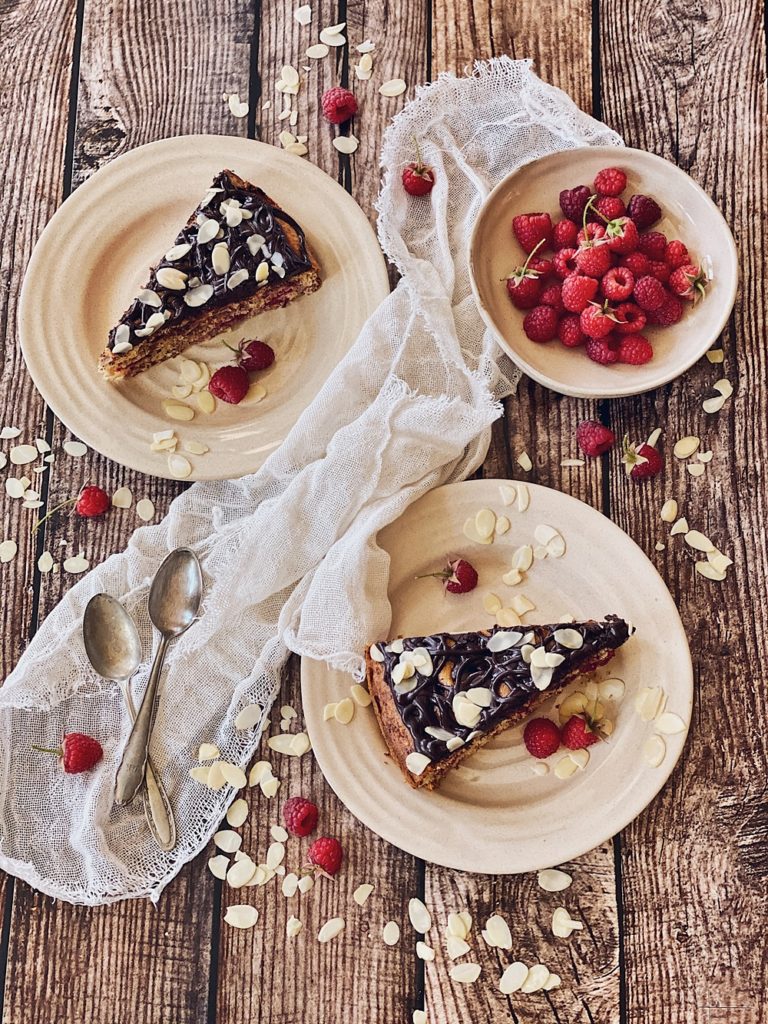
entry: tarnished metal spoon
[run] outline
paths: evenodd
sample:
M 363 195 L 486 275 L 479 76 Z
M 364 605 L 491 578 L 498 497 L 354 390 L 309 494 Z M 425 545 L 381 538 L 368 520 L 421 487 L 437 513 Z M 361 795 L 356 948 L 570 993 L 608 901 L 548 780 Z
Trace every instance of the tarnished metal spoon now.
M 83 622 L 83 636 L 86 653 L 95 671 L 104 678 L 120 684 L 132 722 L 136 715 L 129 682 L 141 662 L 141 644 L 135 624 L 120 602 L 105 593 L 94 595 L 87 605 Z M 150 830 L 161 849 L 168 851 L 176 845 L 176 831 L 172 810 L 166 794 L 148 759 L 144 779 L 146 787 L 145 813 Z
M 188 629 L 196 619 L 202 596 L 202 573 L 197 557 L 188 548 L 177 548 L 168 555 L 159 568 L 150 589 L 148 608 L 151 621 L 160 634 L 161 638 L 144 695 L 117 773 L 115 799 L 119 804 L 129 803 L 135 796 L 142 783 L 155 711 L 158 686 L 169 643 Z

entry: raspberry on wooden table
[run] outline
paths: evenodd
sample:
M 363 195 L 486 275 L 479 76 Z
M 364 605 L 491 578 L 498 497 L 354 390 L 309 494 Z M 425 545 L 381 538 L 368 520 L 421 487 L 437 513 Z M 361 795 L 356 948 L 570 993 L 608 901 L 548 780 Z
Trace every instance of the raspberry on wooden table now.
M 590 457 L 598 457 L 612 448 L 615 443 L 615 436 L 612 430 L 597 421 L 587 420 L 579 424 L 576 433 L 577 444 L 583 453 Z
M 596 174 L 593 184 L 593 190 L 601 196 L 617 197 L 621 195 L 627 184 L 627 177 L 624 171 L 616 167 L 609 167 L 601 170 Z
M 358 110 L 358 105 L 354 94 L 347 89 L 339 86 L 327 90 L 322 97 L 322 111 L 325 118 L 329 123 L 336 125 L 341 124 L 354 116 Z
M 628 475 L 637 480 L 655 477 L 661 471 L 663 464 L 660 454 L 657 449 L 644 443 L 639 445 L 632 444 L 626 436 L 623 442 L 623 452 L 622 461 L 627 469 Z
M 105 513 L 110 508 L 111 500 L 108 494 L 99 486 L 85 486 L 81 491 L 75 503 L 75 510 L 77 514 L 83 517 L 90 518 L 96 517 Z
M 343 859 L 343 851 L 341 845 L 337 839 L 329 837 L 321 837 L 314 841 L 307 852 L 309 861 L 327 875 L 332 877 L 338 873 Z
M 662 211 L 658 203 L 652 198 L 646 195 L 640 194 L 636 194 L 631 197 L 627 205 L 627 213 L 635 223 L 640 230 L 651 226 L 661 219 Z
M 315 829 L 318 819 L 318 809 L 316 805 L 302 797 L 291 797 L 285 803 L 282 810 L 284 823 L 288 832 L 295 836 L 306 837 Z
M 559 749 L 561 743 L 560 730 L 554 722 L 546 718 L 536 718 L 529 721 L 525 727 L 523 737 L 526 748 L 533 757 L 540 759 L 548 758 Z

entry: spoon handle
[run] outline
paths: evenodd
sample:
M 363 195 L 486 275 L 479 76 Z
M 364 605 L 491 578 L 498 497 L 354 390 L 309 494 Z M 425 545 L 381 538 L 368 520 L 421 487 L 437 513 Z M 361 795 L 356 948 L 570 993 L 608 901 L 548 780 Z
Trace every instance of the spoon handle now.
M 146 794 L 144 804 L 146 820 L 157 845 L 166 852 L 172 850 L 176 844 L 176 828 L 172 808 L 161 781 L 157 776 L 150 756 L 148 756 L 145 772 L 145 780 Z M 132 723 L 136 720 L 136 712 L 130 686 L 130 681 L 126 681 L 122 686 L 126 704 Z
M 119 804 L 127 804 L 133 800 L 144 779 L 150 735 L 153 722 L 157 690 L 170 638 L 162 635 L 142 701 L 137 716 L 125 747 L 116 778 L 115 800 Z

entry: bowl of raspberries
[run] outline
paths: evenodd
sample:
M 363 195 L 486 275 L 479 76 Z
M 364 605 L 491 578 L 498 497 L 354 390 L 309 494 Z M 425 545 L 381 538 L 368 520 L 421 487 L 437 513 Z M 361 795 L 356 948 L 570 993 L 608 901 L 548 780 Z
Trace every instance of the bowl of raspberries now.
M 671 381 L 703 356 L 724 328 L 734 302 L 738 278 L 736 250 L 731 233 L 713 202 L 687 174 L 658 156 L 630 148 L 590 147 L 553 154 L 519 168 L 496 186 L 481 208 L 471 237 L 469 260 L 473 291 L 481 314 L 502 347 L 527 375 L 555 391 L 577 397 L 615 397 L 638 394 Z

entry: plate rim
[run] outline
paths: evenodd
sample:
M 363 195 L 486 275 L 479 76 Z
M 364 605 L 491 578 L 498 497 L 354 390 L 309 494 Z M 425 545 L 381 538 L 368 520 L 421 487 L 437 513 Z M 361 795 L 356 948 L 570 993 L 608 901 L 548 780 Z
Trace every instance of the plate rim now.
M 212 462 L 207 473 L 204 465 L 185 480 L 180 481 L 169 474 L 163 462 L 150 466 L 120 452 L 119 431 L 117 443 L 112 444 L 108 433 L 104 431 L 107 443 L 91 436 L 76 413 L 77 403 L 72 403 L 64 409 L 58 399 L 65 391 L 51 387 L 39 370 L 41 357 L 35 350 L 35 328 L 38 324 L 33 315 L 35 304 L 31 297 L 39 263 L 46 258 L 49 248 L 69 219 L 76 216 L 83 205 L 98 201 L 99 190 L 108 185 L 115 171 L 145 159 L 147 152 L 176 147 L 180 145 L 219 144 L 233 142 L 257 148 L 265 155 L 286 169 L 296 168 L 287 161 L 300 159 L 264 142 L 235 135 L 208 133 L 193 133 L 163 137 L 132 148 L 104 164 L 77 187 L 56 209 L 37 238 L 25 270 L 18 298 L 17 333 L 24 364 L 35 388 L 51 411 L 71 433 L 84 440 L 88 447 L 126 469 L 157 479 L 186 483 L 241 478 L 259 470 L 271 452 L 237 474 L 216 471 Z M 361 234 L 367 233 L 372 258 L 377 251 L 373 274 L 368 274 L 373 289 L 380 292 L 379 302 L 384 301 L 391 290 L 388 277 L 386 259 L 370 221 L 352 195 L 320 167 L 301 159 L 302 174 L 314 178 L 325 188 L 329 186 L 343 195 L 341 202 L 347 206 L 351 217 L 359 222 Z M 224 163 L 231 158 L 227 155 L 222 156 Z
M 511 172 L 495 185 L 481 205 L 472 228 L 468 245 L 467 258 L 472 293 L 481 318 L 504 353 L 530 378 L 550 390 L 568 397 L 592 399 L 605 399 L 637 396 L 659 388 L 680 377 L 699 361 L 726 326 L 734 307 L 739 285 L 738 253 L 732 232 L 721 211 L 705 190 L 688 174 L 676 164 L 657 154 L 633 147 L 599 146 L 577 146 L 570 150 L 560 150 L 524 163 Z M 607 387 L 582 388 L 574 387 L 550 377 L 533 366 L 501 336 L 479 292 L 476 280 L 475 267 L 476 240 L 483 217 L 496 197 L 516 175 L 535 164 L 560 156 L 563 152 L 576 153 L 583 151 L 612 158 L 621 153 L 638 154 L 684 177 L 690 183 L 716 215 L 722 225 L 732 272 L 732 285 L 716 330 L 709 337 L 709 332 L 703 335 L 707 340 L 696 348 L 693 356 L 685 360 L 680 369 L 660 374 L 653 382 L 640 388 L 616 385 Z
M 650 806 L 668 783 L 684 752 L 691 723 L 694 700 L 694 669 L 687 634 L 674 598 L 657 568 L 638 544 L 619 525 L 586 502 L 563 491 L 532 482 L 493 477 L 460 481 L 433 489 L 408 507 L 401 515 L 406 515 L 414 506 L 438 492 L 483 485 L 524 484 L 533 492 L 554 492 L 570 502 L 585 506 L 594 514 L 604 519 L 609 529 L 619 534 L 635 548 L 655 575 L 669 600 L 669 610 L 674 614 L 681 638 L 685 646 L 685 680 L 680 680 L 685 686 L 685 730 L 680 736 L 678 753 L 668 758 L 669 764 L 656 769 L 648 798 L 639 809 L 619 819 L 606 834 L 601 829 L 598 838 L 590 838 L 587 845 L 576 842 L 552 863 L 563 863 L 577 859 L 614 838 Z M 530 864 L 511 870 L 499 870 L 498 866 L 485 868 L 458 863 L 449 856 L 425 856 L 418 842 L 411 842 L 410 834 L 404 838 L 388 827 L 383 829 L 371 823 L 366 807 L 362 815 L 350 804 L 337 786 L 337 777 L 331 759 L 327 760 L 322 745 L 315 744 L 316 726 L 323 727 L 319 717 L 311 721 L 307 709 L 312 703 L 306 698 L 309 687 L 315 685 L 310 678 L 311 672 L 332 672 L 324 662 L 301 655 L 300 674 L 302 709 L 313 752 L 325 780 L 350 813 L 367 828 L 397 848 L 430 864 L 480 875 L 503 875 L 522 874 L 551 865 L 545 864 Z M 407 790 L 407 784 L 398 777 L 397 782 Z M 340 770 L 338 778 L 344 775 Z

